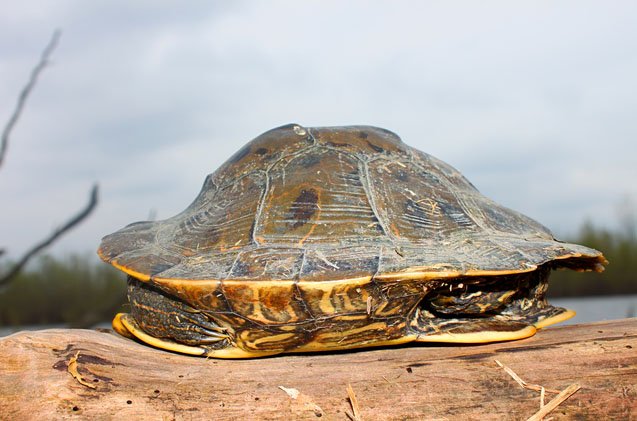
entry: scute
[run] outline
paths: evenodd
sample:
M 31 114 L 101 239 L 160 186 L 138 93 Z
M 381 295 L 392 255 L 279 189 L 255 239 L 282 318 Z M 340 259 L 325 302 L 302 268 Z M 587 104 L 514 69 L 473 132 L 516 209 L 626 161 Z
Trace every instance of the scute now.
M 367 126 L 307 128 L 292 124 L 266 132 L 243 147 L 205 181 L 201 193 L 185 211 L 167 220 L 132 224 L 103 239 L 98 253 L 104 260 L 141 279 L 209 281 L 221 280 L 314 282 L 409 273 L 411 277 L 417 274 L 510 273 L 527 271 L 551 261 L 577 266 L 582 269 L 593 269 L 605 261 L 600 252 L 586 247 L 557 241 L 547 228 L 527 217 L 495 203 L 482 195 L 454 167 L 404 144 L 397 135 L 383 129 Z

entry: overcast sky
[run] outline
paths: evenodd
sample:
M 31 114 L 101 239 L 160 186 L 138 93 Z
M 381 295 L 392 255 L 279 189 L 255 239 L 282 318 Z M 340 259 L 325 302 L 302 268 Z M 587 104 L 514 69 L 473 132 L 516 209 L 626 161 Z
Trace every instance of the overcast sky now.
M 90 219 L 55 245 L 51 253 L 92 252 L 104 235 L 155 212 L 158 219 L 169 217 L 185 208 L 196 196 L 204 179 L 244 143 L 271 128 L 292 122 L 308 126 L 371 124 L 397 132 L 406 143 L 450 163 L 466 175 L 484 194 L 545 224 L 559 236 L 572 235 L 587 218 L 602 226 L 614 227 L 622 204 L 637 202 L 637 3 L 633 1 L 434 2 L 426 1 L 81 1 L 3 1 L 0 11 L 0 123 L 5 124 L 28 75 L 55 28 L 63 29 L 61 41 L 14 131 L 0 176 L 0 244 L 17 256 L 86 204 L 91 183 L 100 182 L 101 203 Z

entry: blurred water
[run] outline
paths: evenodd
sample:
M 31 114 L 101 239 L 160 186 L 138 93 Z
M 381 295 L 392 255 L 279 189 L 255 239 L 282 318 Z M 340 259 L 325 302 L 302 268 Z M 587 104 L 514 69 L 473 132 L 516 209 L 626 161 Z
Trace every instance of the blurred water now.
M 571 298 L 551 299 L 550 303 L 556 306 L 568 308 L 577 312 L 577 316 L 560 324 L 575 324 L 632 317 L 637 317 L 637 295 L 624 295 L 620 296 L 586 297 Z M 64 325 L 30 325 L 27 326 L 0 327 L 0 337 L 8 335 L 21 330 L 37 330 L 55 328 L 64 328 Z M 110 323 L 104 323 L 97 326 L 103 328 L 110 328 Z
M 577 315 L 573 318 L 561 324 L 576 324 L 633 317 L 637 317 L 637 295 L 621 295 L 619 296 L 585 297 L 567 298 L 559 298 L 548 300 L 552 305 L 567 308 L 576 311 Z

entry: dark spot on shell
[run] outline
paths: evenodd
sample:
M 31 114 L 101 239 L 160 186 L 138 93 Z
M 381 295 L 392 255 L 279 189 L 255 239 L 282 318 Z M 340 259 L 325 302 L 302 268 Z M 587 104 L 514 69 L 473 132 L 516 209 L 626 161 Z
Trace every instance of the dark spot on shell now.
M 72 409 L 74 411 L 79 411 L 80 408 L 77 406 L 73 406 Z
M 379 146 L 374 144 L 368 140 L 367 142 L 370 147 L 376 152 L 380 153 L 384 152 L 384 150 L 383 148 Z
M 407 367 L 406 370 L 408 373 L 412 373 L 413 371 L 411 367 Z
M 316 212 L 318 209 L 318 194 L 316 190 L 312 189 L 303 189 L 290 207 L 289 212 L 289 219 L 293 219 L 292 228 L 297 228 L 307 223 Z
M 358 137 L 362 139 L 366 139 L 368 136 L 367 132 L 361 131 L 358 133 Z
M 264 155 L 269 151 L 265 148 L 261 147 L 262 148 L 258 148 L 254 153 L 258 155 Z
M 251 149 L 251 148 L 250 144 L 247 144 L 243 147 L 233 155 L 232 156 L 228 161 L 228 162 L 232 163 L 236 163 L 238 162 L 250 153 Z
M 317 155 L 308 155 L 298 160 L 298 165 L 299 165 L 305 168 L 309 168 L 316 165 L 321 162 L 321 158 Z
M 127 400 L 126 403 L 130 405 L 131 403 L 132 405 L 132 400 Z

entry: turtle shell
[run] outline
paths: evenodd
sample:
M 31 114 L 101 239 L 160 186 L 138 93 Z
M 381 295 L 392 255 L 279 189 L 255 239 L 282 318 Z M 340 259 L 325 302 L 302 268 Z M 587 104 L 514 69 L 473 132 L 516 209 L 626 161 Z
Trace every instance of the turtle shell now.
M 453 276 L 525 272 L 551 261 L 581 269 L 597 269 L 604 261 L 601 252 L 582 246 L 557 241 L 546 227 L 485 197 L 453 167 L 429 155 L 404 144 L 396 134 L 383 129 L 367 126 L 307 128 L 291 124 L 267 132 L 248 143 L 206 179 L 199 195 L 185 211 L 167 220 L 134 223 L 104 238 L 98 252 L 101 258 L 140 280 L 241 280 L 247 282 L 290 280 L 318 282 L 366 277 L 394 277 Z
M 481 195 L 457 170 L 437 159 L 404 144 L 393 132 L 370 126 L 307 128 L 293 124 L 267 131 L 243 147 L 206 180 L 198 197 L 184 212 L 163 221 L 138 222 L 104 238 L 98 252 L 101 258 L 128 274 L 131 314 L 118 314 L 112 324 L 118 332 L 164 349 L 191 354 L 228 358 L 249 357 L 288 352 L 342 349 L 417 341 L 438 342 L 479 342 L 518 339 L 534 334 L 536 329 L 571 317 L 575 313 L 551 306 L 544 300 L 549 271 L 556 267 L 602 271 L 605 260 L 600 252 L 586 247 L 557 241 L 546 227 Z

